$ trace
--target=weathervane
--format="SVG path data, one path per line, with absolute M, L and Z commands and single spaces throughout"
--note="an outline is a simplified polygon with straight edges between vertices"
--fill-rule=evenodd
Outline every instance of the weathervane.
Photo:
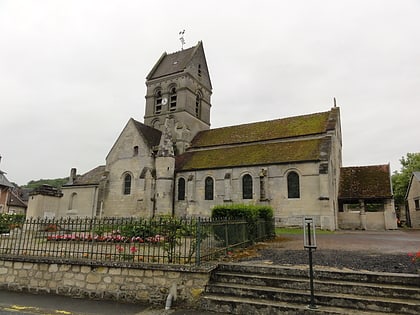
M 180 38 L 179 38 L 181 42 L 182 48 L 181 46 L 182 51 L 185 44 L 185 40 L 184 37 L 185 29 L 179 32 Z

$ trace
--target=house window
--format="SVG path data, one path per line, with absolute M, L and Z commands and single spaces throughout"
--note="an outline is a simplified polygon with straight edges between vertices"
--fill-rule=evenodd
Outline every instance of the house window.
M 251 175 L 247 174 L 242 177 L 242 187 L 243 199 L 252 199 L 253 195 L 253 183 Z
M 133 156 L 137 156 L 139 152 L 139 147 L 138 146 L 134 146 L 133 149 Z
M 214 198 L 214 183 L 213 178 L 209 177 L 206 177 L 205 182 L 205 200 L 213 200 Z
M 299 175 L 295 172 L 290 172 L 287 177 L 288 199 L 289 198 L 293 199 L 296 198 L 300 198 L 300 190 Z
M 174 87 L 172 87 L 170 91 L 170 97 L 169 110 L 172 111 L 176 110 L 177 99 L 177 95 L 176 88 Z
M 131 193 L 131 176 L 130 174 L 126 174 L 124 177 L 124 181 L 123 194 L 126 195 L 130 195 Z
M 156 92 L 155 97 L 155 114 L 160 114 L 162 110 L 162 93 L 160 90 Z
M 185 200 L 185 179 L 183 178 L 179 178 L 178 183 L 178 200 Z
M 415 204 L 415 208 L 416 210 L 420 210 L 420 199 L 416 199 L 414 200 Z
M 195 111 L 196 117 L 199 117 L 200 116 L 201 108 L 201 103 L 202 97 L 200 93 L 201 92 L 197 92 L 196 97 Z
M 198 67 L 198 75 L 200 78 L 202 73 L 201 68 L 201 64 L 199 64 Z

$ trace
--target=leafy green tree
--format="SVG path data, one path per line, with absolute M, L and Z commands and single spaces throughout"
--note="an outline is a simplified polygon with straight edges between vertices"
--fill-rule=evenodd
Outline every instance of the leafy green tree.
M 52 186 L 59 189 L 65 184 L 68 182 L 69 178 L 67 177 L 65 178 L 47 179 L 33 180 L 29 181 L 26 185 L 22 186 L 22 188 L 27 188 L 32 190 L 41 186 L 45 184 L 48 185 Z
M 394 197 L 396 204 L 403 204 L 405 196 L 409 183 L 412 173 L 416 171 L 420 171 L 420 153 L 407 153 L 406 157 L 402 157 L 400 160 L 401 166 L 402 166 L 400 172 L 396 171 L 394 173 L 392 176 L 392 180 L 394 195 Z

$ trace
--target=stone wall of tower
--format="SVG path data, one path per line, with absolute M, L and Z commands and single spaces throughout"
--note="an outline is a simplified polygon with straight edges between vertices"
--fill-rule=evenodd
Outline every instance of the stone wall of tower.
M 155 215 L 172 215 L 173 209 L 174 172 L 175 166 L 175 158 L 172 156 L 160 156 L 156 158 L 156 189 L 155 198 L 156 206 Z

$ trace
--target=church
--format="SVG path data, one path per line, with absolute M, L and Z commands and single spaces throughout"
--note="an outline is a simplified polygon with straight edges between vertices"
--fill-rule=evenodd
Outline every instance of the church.
M 340 213 L 348 212 L 339 195 L 342 163 L 342 140 L 339 108 L 335 106 L 329 110 L 305 115 L 219 128 L 210 129 L 212 86 L 202 41 L 198 42 L 196 46 L 173 53 L 163 53 L 146 77 L 146 87 L 144 123 L 130 118 L 106 157 L 106 163 L 82 175 L 77 175 L 76 169 L 71 169 L 69 182 L 63 186 L 58 208 L 50 209 L 28 209 L 28 215 L 39 216 L 51 215 L 61 217 L 75 216 L 84 217 L 151 217 L 163 215 L 172 215 L 184 217 L 209 217 L 213 206 L 233 203 L 238 204 L 268 205 L 273 207 L 277 226 L 300 226 L 304 216 L 313 216 L 319 228 L 333 230 L 340 227 Z M 377 198 L 382 203 L 383 223 L 386 228 L 392 228 L 393 213 L 392 190 L 390 186 Z M 357 196 L 352 195 L 351 203 L 363 204 Z

